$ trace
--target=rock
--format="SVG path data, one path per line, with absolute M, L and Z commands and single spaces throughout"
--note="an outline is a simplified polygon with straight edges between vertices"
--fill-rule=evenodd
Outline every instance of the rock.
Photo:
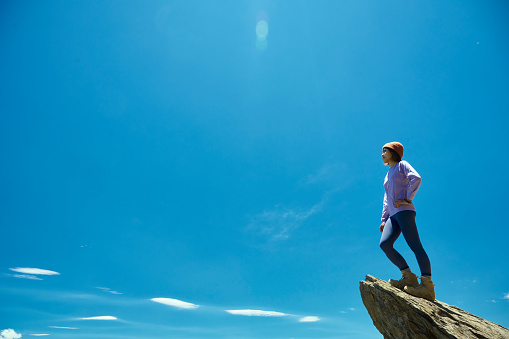
M 387 339 L 423 339 L 462 338 L 505 339 L 509 338 L 509 330 L 497 324 L 476 316 L 457 307 L 438 301 L 431 302 L 427 300 L 414 297 L 392 286 L 383 280 L 367 275 L 366 280 L 360 282 L 360 291 L 363 302 L 375 326 L 383 335 Z

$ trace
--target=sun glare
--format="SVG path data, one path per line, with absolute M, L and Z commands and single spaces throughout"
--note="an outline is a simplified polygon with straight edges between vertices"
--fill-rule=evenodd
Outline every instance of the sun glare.
M 268 32 L 269 30 L 267 21 L 266 21 L 262 19 L 257 22 L 256 27 L 256 37 L 257 35 L 256 47 L 261 50 L 265 49 L 267 46 L 267 38 Z

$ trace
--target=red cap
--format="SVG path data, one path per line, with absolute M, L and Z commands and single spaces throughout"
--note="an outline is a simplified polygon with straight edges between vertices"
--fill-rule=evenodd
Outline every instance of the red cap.
M 398 142 L 389 142 L 384 145 L 383 148 L 388 148 L 393 150 L 401 157 L 399 158 L 403 158 L 404 148 L 402 144 Z

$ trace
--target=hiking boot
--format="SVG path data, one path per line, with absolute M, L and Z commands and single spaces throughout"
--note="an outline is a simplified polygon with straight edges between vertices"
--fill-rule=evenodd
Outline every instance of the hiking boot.
M 416 297 L 418 297 L 426 299 L 430 301 L 434 301 L 435 299 L 434 283 L 432 282 L 431 277 L 423 276 L 421 276 L 421 284 L 415 287 L 407 286 L 404 289 L 404 291 Z
M 403 277 L 399 280 L 395 280 L 391 279 L 390 278 L 388 282 L 393 286 L 401 290 L 402 290 L 407 286 L 418 286 L 419 284 L 417 276 L 409 270 L 403 270 L 405 271 L 401 271 Z

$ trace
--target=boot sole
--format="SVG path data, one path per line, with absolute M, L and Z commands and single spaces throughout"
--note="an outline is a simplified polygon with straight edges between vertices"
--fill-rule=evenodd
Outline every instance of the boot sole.
M 397 280 L 389 279 L 388 283 L 392 286 L 399 289 L 403 291 L 406 286 L 411 287 L 415 287 L 419 286 L 419 285 L 418 281 L 416 284 L 412 285 L 408 284 L 401 287 L 398 286 L 393 283 L 399 283 L 399 280 Z
M 434 302 L 436 300 L 435 297 L 431 297 L 430 295 L 422 296 L 417 295 L 413 294 L 407 290 L 405 289 L 404 288 L 404 292 L 406 292 L 406 293 L 415 297 L 425 299 L 429 301 Z

